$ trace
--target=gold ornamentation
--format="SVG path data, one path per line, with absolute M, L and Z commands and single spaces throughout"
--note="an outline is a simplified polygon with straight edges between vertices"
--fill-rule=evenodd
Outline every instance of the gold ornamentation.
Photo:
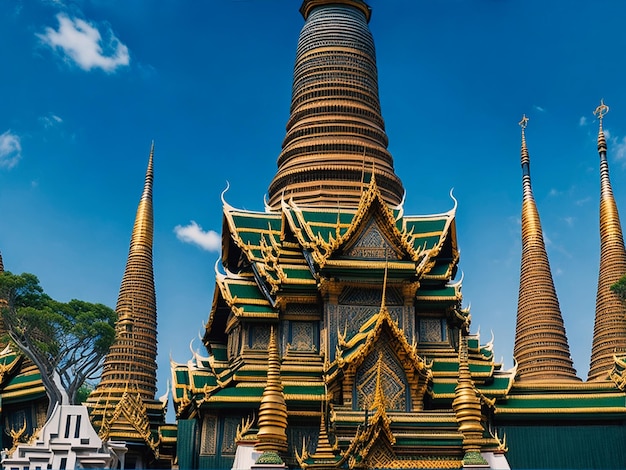
M 271 326 L 270 337 L 268 348 L 268 358 L 267 381 L 261 400 L 259 411 L 258 430 L 257 436 L 258 442 L 255 446 L 255 450 L 265 453 L 272 452 L 285 452 L 287 449 L 287 438 L 286 434 L 287 422 L 287 411 L 285 397 L 281 380 L 280 371 L 280 360 L 278 346 L 276 337 L 277 333 L 275 327 Z
M 28 440 L 28 436 L 26 433 L 27 425 L 25 417 L 24 417 L 22 426 L 17 429 L 11 428 L 5 429 L 5 433 L 12 438 L 12 447 L 7 451 L 7 455 L 12 455 L 15 451 L 20 443 L 26 442 Z
M 152 451 L 157 460 L 159 456 L 159 439 L 155 440 L 152 434 L 146 406 L 138 390 L 131 391 L 127 388 L 116 405 L 110 417 L 104 417 L 102 426 L 98 434 L 100 438 L 104 441 L 108 440 L 112 430 L 122 416 L 129 423 Z
M 614 357 L 615 364 L 613 369 L 610 374 L 610 378 L 621 391 L 626 391 L 626 358 L 620 358 Z
M 482 423 L 481 405 L 478 392 L 471 377 L 468 361 L 468 352 L 467 335 L 469 332 L 469 323 L 470 319 L 468 315 L 465 323 L 459 331 L 459 374 L 458 381 L 455 391 L 455 397 L 452 404 L 456 417 L 459 426 L 458 427 L 463 436 L 463 447 L 465 452 L 465 456 L 464 460 L 470 457 L 475 458 L 480 455 L 481 448 L 480 443 L 484 430 Z M 481 457 L 482 463 L 486 463 Z
M 604 102 L 602 98 L 601 101 L 600 105 L 595 109 L 593 113 L 600 120 L 600 124 L 602 122 L 603 118 L 609 111 L 609 108 Z

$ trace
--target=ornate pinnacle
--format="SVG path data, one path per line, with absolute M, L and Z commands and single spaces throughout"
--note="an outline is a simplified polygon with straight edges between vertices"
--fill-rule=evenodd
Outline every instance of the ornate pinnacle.
M 470 372 L 468 360 L 468 349 L 467 336 L 470 322 L 466 321 L 459 331 L 459 376 L 457 385 L 455 389 L 455 397 L 452 404 L 453 409 L 455 413 L 459 431 L 463 436 L 463 447 L 465 452 L 464 461 L 465 464 L 476 464 L 483 465 L 487 462 L 480 456 L 481 440 L 484 429 L 481 421 L 482 417 L 480 400 L 477 394 Z
M 325 460 L 333 460 L 336 458 L 329 440 L 326 425 L 326 416 L 328 404 L 328 392 L 326 391 L 322 407 L 319 433 L 317 446 L 315 452 L 312 456 L 316 461 Z
M 268 363 L 267 382 L 261 400 L 259 415 L 259 430 L 257 434 L 258 442 L 255 446 L 255 450 L 263 452 L 259 460 L 263 459 L 265 454 L 276 454 L 287 451 L 287 438 L 286 434 L 287 422 L 287 410 L 280 373 L 280 360 L 275 329 L 272 325 L 268 350 Z
M 371 408 L 372 410 L 376 409 L 376 410 L 380 409 L 385 410 L 386 407 L 384 390 L 382 384 L 382 367 L 383 355 L 380 351 L 377 363 L 377 372 L 375 388 L 375 393 L 373 401 Z
M 525 131 L 529 118 L 524 114 L 521 120 L 518 124 L 520 125 L 521 129 L 521 137 L 522 145 L 521 149 L 522 161 L 522 166 L 529 163 L 529 155 L 528 150 L 526 144 Z
M 609 108 L 604 102 L 602 98 L 600 105 L 594 110 L 594 115 L 598 118 L 599 122 L 598 143 L 598 152 L 607 152 L 607 146 L 605 136 L 603 130 L 603 117 L 609 112 Z

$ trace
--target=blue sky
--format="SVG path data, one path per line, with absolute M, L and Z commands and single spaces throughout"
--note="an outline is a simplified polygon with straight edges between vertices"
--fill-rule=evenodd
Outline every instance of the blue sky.
M 159 320 L 159 393 L 165 393 L 170 354 L 179 363 L 188 360 L 190 340 L 200 349 L 199 336 L 210 312 L 221 227 L 221 191 L 230 183 L 226 200 L 236 207 L 262 211 L 264 195 L 273 176 L 288 117 L 293 63 L 302 19 L 298 12 L 300 1 L 274 0 L 173 1 L 26 0 L 0 2 L 0 245 L 6 270 L 38 274 L 45 291 L 61 301 L 76 298 L 115 306 L 152 139 L 155 143 L 155 231 L 154 258 Z M 603 97 L 611 109 L 604 122 L 608 131 L 611 178 L 618 206 L 626 218 L 626 96 L 624 89 L 626 37 L 623 33 L 626 3 L 618 0 L 595 2 L 479 0 L 470 1 L 372 0 L 373 16 L 370 24 L 377 46 L 381 103 L 396 169 L 407 190 L 406 214 L 440 213 L 452 208 L 451 188 L 458 200 L 457 223 L 465 306 L 471 305 L 474 332 L 480 327 L 485 343 L 494 331 L 496 356 L 511 367 L 519 277 L 521 184 L 519 120 L 524 112 L 530 117 L 527 132 L 533 186 L 575 365 L 580 377 L 586 378 L 591 346 L 599 256 L 598 212 L 599 182 L 594 109 Z

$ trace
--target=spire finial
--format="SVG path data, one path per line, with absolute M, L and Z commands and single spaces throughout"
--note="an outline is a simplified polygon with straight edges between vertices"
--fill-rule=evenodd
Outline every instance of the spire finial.
M 594 111 L 594 115 L 598 118 L 599 122 L 599 129 L 597 143 L 599 153 L 600 152 L 607 152 L 607 146 L 605 136 L 603 130 L 603 117 L 609 112 L 609 107 L 605 104 L 603 99 L 601 99 L 601 103 Z
M 522 133 L 524 131 L 527 126 L 529 119 L 524 113 L 523 116 L 519 123 L 518 123 L 522 129 Z
M 522 168 L 525 164 L 529 166 L 529 155 L 526 143 L 525 132 L 529 119 L 524 113 L 522 118 L 518 123 L 521 128 L 521 158 Z
M 600 126 L 602 126 L 602 120 L 605 115 L 609 112 L 609 106 L 605 104 L 603 99 L 601 99 L 601 102 L 599 106 L 595 109 L 594 113 L 598 118 L 600 122 Z

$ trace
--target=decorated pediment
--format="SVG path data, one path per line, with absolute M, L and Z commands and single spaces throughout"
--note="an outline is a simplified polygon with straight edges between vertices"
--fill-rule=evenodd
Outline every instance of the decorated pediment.
M 417 353 L 417 346 L 409 344 L 402 330 L 391 316 L 388 309 L 383 305 L 378 313 L 363 324 L 357 333 L 347 341 L 339 334 L 335 361 L 329 369 L 329 378 L 331 382 L 341 377 L 341 386 L 345 400 L 349 400 L 355 409 L 367 408 L 371 401 L 375 374 L 381 374 L 374 364 L 378 357 L 384 357 L 384 387 L 387 395 L 391 400 L 388 404 L 392 409 L 411 410 L 423 409 L 423 397 L 432 374 L 428 365 Z
M 425 248 L 425 244 L 416 245 L 412 225 L 409 229 L 403 221 L 401 209 L 391 209 L 385 201 L 373 177 L 367 189 L 363 194 L 358 208 L 342 211 L 338 209 L 324 208 L 309 209 L 305 207 L 300 207 L 292 201 L 284 202 L 282 208 L 291 233 L 311 259 L 312 270 L 325 268 L 329 263 L 349 263 L 353 260 L 377 261 L 382 264 L 386 259 L 405 262 L 406 266 L 398 264 L 397 268 L 423 272 L 429 260 L 429 250 Z
M 128 386 L 110 416 L 104 416 L 102 424 L 98 435 L 102 441 L 107 441 L 113 433 L 120 430 L 128 434 L 128 438 L 142 439 L 152 451 L 154 455 L 158 458 L 159 450 L 159 438 L 154 438 L 151 428 L 146 406 L 137 390 L 129 390 Z
M 347 246 L 344 250 L 343 256 L 348 258 L 359 259 L 377 260 L 398 259 L 402 259 L 402 252 L 388 240 L 383 231 L 374 218 L 372 218 L 367 223 L 363 231 L 350 246 Z

